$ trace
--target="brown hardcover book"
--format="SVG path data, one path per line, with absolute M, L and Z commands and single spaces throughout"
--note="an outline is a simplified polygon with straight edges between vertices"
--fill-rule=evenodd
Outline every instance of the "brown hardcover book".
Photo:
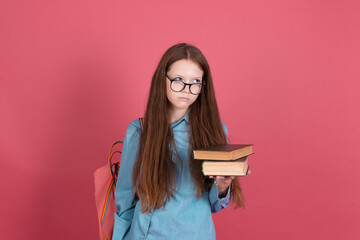
M 194 159 L 203 160 L 235 160 L 245 156 L 247 156 L 253 153 L 252 144 L 225 144 L 223 145 L 216 145 L 204 148 L 197 149 L 193 151 L 194 157 Z
M 202 168 L 203 174 L 206 176 L 246 176 L 248 172 L 249 166 L 247 162 L 247 156 L 237 160 L 229 161 L 203 161 Z

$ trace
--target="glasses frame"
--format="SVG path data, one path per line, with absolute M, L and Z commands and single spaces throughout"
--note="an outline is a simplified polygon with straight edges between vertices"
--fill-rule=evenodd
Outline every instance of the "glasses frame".
M 175 78 L 170 78 L 166 73 L 165 75 L 170 81 L 170 87 L 172 91 L 177 92 L 181 92 L 187 87 L 185 86 L 189 86 L 189 90 L 191 94 L 195 95 L 199 95 L 203 90 L 203 89 L 206 85 L 206 83 L 205 82 L 197 83 L 186 83 L 182 80 L 175 80 Z M 173 90 L 172 85 L 172 83 L 175 81 L 181 81 L 184 85 L 184 86 L 181 90 L 177 91 Z M 201 84 L 201 89 L 199 93 L 198 94 L 194 94 L 191 90 L 191 86 L 195 84 Z

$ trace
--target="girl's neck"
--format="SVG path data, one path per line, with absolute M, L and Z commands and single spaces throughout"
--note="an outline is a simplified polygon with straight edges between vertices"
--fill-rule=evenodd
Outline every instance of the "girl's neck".
M 183 117 L 184 117 L 188 110 L 189 109 L 169 109 L 169 113 L 168 111 L 169 117 L 170 123 L 171 123 L 175 122 L 179 120 Z

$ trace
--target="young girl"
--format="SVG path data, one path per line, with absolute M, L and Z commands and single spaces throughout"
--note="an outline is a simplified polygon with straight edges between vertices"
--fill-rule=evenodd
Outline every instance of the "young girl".
M 204 240 L 215 239 L 215 230 L 211 214 L 219 211 L 227 207 L 231 199 L 237 206 L 244 207 L 244 201 L 239 181 L 231 177 L 205 177 L 201 170 L 201 161 L 193 160 L 192 151 L 198 148 L 227 143 L 227 127 L 221 122 L 216 101 L 210 68 L 205 58 L 198 48 L 182 43 L 173 46 L 165 52 L 153 76 L 143 125 L 139 119 L 130 123 L 125 136 L 119 174 L 115 191 L 115 199 L 118 210 L 115 214 L 113 240 L 130 239 L 149 239 L 153 240 L 166 239 L 185 239 Z

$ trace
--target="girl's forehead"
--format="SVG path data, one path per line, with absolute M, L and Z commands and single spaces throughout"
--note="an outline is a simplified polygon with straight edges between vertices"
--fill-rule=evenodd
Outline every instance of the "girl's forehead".
M 173 74 L 182 77 L 188 76 L 191 77 L 202 77 L 203 73 L 203 71 L 199 64 L 193 61 L 186 59 L 182 59 L 180 60 L 179 60 L 170 65 L 168 72 L 169 74 Z

